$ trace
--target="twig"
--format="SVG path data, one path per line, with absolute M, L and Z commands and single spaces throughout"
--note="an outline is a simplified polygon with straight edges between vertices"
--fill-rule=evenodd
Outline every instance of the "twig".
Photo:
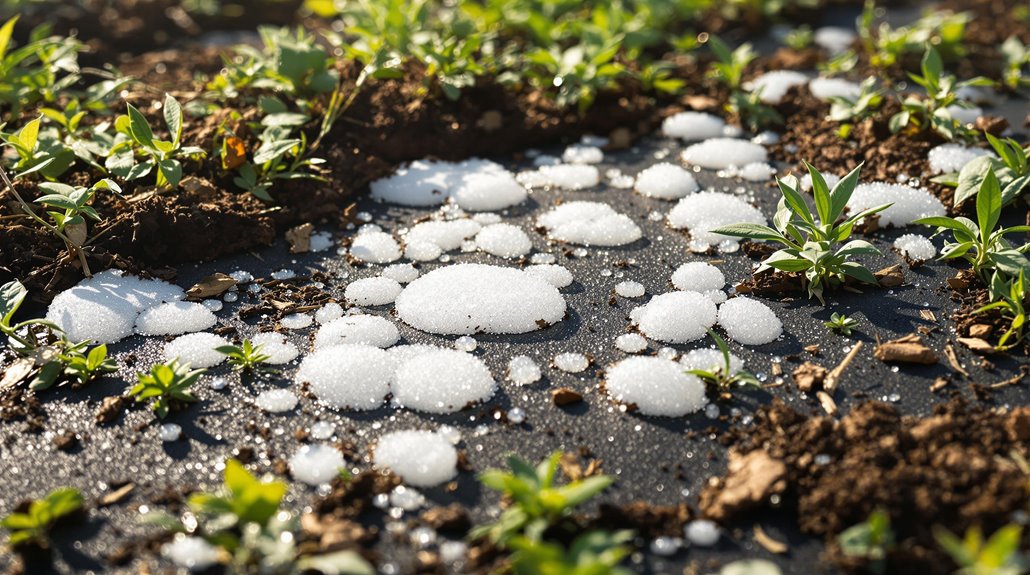
M 841 376 L 863 347 L 863 341 L 858 341 L 851 350 L 840 363 L 834 369 L 830 371 L 823 383 L 823 387 L 827 393 L 833 393 L 838 383 Z

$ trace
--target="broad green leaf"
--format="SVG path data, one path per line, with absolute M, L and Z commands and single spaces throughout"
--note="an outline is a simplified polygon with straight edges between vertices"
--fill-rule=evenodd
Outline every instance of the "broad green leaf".
M 27 296 L 28 292 L 21 282 L 15 280 L 0 286 L 0 325 L 9 326 L 15 314 Z
M 865 267 L 855 262 L 845 262 L 841 264 L 841 268 L 844 274 L 868 284 L 877 285 L 878 281 L 874 275 Z
M 137 143 L 144 147 L 152 150 L 156 150 L 153 138 L 153 133 L 144 115 L 131 104 L 127 104 L 127 108 L 129 121 L 128 126 L 130 134 Z
M 174 188 L 177 187 L 182 177 L 182 165 L 178 160 L 172 159 L 168 159 L 159 161 L 158 166 L 164 178 L 170 186 Z
M 989 169 L 979 190 L 976 201 L 977 221 L 982 239 L 986 241 L 1000 218 L 1002 203 L 1001 190 L 999 182 L 993 170 Z
M 988 172 L 992 169 L 996 171 L 1004 166 L 998 159 L 988 156 L 980 156 L 966 163 L 961 169 L 958 176 L 958 182 L 953 199 L 953 205 L 958 206 L 977 194 Z
M 806 259 L 788 253 L 781 250 L 774 253 L 764 260 L 761 265 L 772 267 L 781 271 L 796 272 L 804 271 L 812 267 L 812 262 Z
M 183 114 L 181 106 L 176 99 L 169 94 L 166 94 L 163 105 L 163 113 L 166 124 L 172 137 L 173 147 L 177 147 L 181 139 L 183 127 Z
M 15 15 L 7 21 L 4 24 L 0 29 L 0 62 L 4 59 L 10 46 L 10 43 L 14 28 L 21 15 Z
M 604 475 L 587 477 L 580 481 L 574 482 L 561 488 L 561 492 L 565 498 L 568 507 L 575 507 L 589 500 L 611 485 L 614 481 L 612 477 Z
M 839 256 L 845 256 L 863 254 L 880 254 L 879 250 L 869 242 L 864 240 L 852 240 L 839 249 L 835 254 Z
M 36 147 L 38 140 L 40 125 L 40 119 L 38 117 L 28 122 L 16 135 L 21 145 L 27 153 L 31 154 Z

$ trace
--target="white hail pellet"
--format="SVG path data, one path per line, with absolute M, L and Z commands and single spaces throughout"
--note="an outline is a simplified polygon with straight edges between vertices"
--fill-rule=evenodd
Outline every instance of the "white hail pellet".
M 525 355 L 521 355 L 512 358 L 508 363 L 507 372 L 508 379 L 517 385 L 528 385 L 540 380 L 542 376 L 541 370 L 538 364 L 531 358 Z
M 809 85 L 809 89 L 813 96 L 821 100 L 827 100 L 833 97 L 841 97 L 853 100 L 857 99 L 861 93 L 861 87 L 859 84 L 838 78 L 820 78 L 812 79 Z
M 667 136 L 678 138 L 687 141 L 696 141 L 719 137 L 723 135 L 726 125 L 724 120 L 720 117 L 705 113 L 688 111 L 678 113 L 665 119 L 662 124 L 662 133 Z
M 622 360 L 608 367 L 605 376 L 605 388 L 609 396 L 619 403 L 635 406 L 641 414 L 659 416 L 679 416 L 698 411 L 706 405 L 705 387 L 699 378 L 686 372 L 679 364 L 672 360 L 656 357 L 633 356 Z
M 293 478 L 309 485 L 316 486 L 330 483 L 339 473 L 340 469 L 345 466 L 343 455 L 338 449 L 329 445 L 322 444 L 302 445 L 289 460 L 290 471 Z
M 768 155 L 766 150 L 763 146 L 744 140 L 731 138 L 719 137 L 705 140 L 687 147 L 681 154 L 681 158 L 685 163 L 711 169 L 721 169 L 733 166 L 742 166 L 756 162 L 768 162 Z
M 357 305 L 372 306 L 389 304 L 393 302 L 403 289 L 397 281 L 386 277 L 371 277 L 357 280 L 351 283 L 346 287 L 344 295 L 348 302 Z
M 390 321 L 380 316 L 357 314 L 342 317 L 327 323 L 320 328 L 315 337 L 314 345 L 316 349 L 346 344 L 360 344 L 383 348 L 389 347 L 398 342 L 400 336 L 397 327 Z
M 393 280 L 401 284 L 406 284 L 418 278 L 419 272 L 413 265 L 405 263 L 403 264 L 392 264 L 386 267 L 382 272 L 382 276 Z
M 910 187 L 905 185 L 880 182 L 858 184 L 847 205 L 852 214 L 885 204 L 894 204 L 878 214 L 880 227 L 894 226 L 899 227 L 905 226 L 919 218 L 945 215 L 946 209 L 940 200 L 924 189 Z
M 676 289 L 684 291 L 705 292 L 712 290 L 721 290 L 726 281 L 722 271 L 718 268 L 706 262 L 695 261 L 685 263 L 678 267 L 672 275 L 671 280 Z
M 392 386 L 395 401 L 400 405 L 407 408 L 430 413 L 452 413 L 460 410 L 470 404 L 489 400 L 495 392 L 496 383 L 485 363 L 473 355 L 457 350 L 441 348 L 414 356 L 401 364 L 396 372 Z
M 956 172 L 960 171 L 965 164 L 978 157 L 991 154 L 988 151 L 980 148 L 967 147 L 960 144 L 942 144 L 931 149 L 928 153 L 928 159 L 932 172 L 936 174 L 943 173 Z
M 532 242 L 526 233 L 520 228 L 510 224 L 500 223 L 484 226 L 475 237 L 475 243 L 480 250 L 495 256 L 505 258 L 515 258 L 528 254 L 532 249 Z
M 630 315 L 631 319 L 647 337 L 665 343 L 684 343 L 700 339 L 706 335 L 706 329 L 715 324 L 717 315 L 716 305 L 712 300 L 700 293 L 683 291 L 664 294 L 654 297 L 645 305 L 634 309 Z
M 464 218 L 452 220 L 435 220 L 418 223 L 410 229 L 404 237 L 405 241 L 409 248 L 415 244 L 427 243 L 436 245 L 444 252 L 451 251 L 459 248 L 463 241 L 476 235 L 483 227 L 476 221 L 471 219 Z M 431 260 L 440 254 L 436 254 Z
M 685 370 L 702 370 L 706 371 L 725 370 L 725 360 L 720 350 L 716 349 L 705 348 L 701 349 L 692 350 L 684 354 L 679 361 Z M 743 369 L 743 361 L 731 352 L 730 357 L 730 373 L 736 373 Z
M 849 28 L 833 26 L 826 26 L 816 29 L 813 35 L 813 40 L 815 44 L 825 49 L 832 54 L 836 54 L 844 52 L 854 43 L 858 36 L 854 30 Z
M 553 362 L 554 366 L 560 370 L 569 373 L 578 373 L 582 372 L 588 368 L 590 363 L 589 358 L 582 354 L 571 352 L 565 352 L 559 354 L 554 357 Z
M 425 262 L 435 260 L 441 256 L 443 251 L 439 246 L 433 243 L 421 241 L 410 242 L 405 245 L 404 257 L 413 261 Z
M 524 185 L 531 187 L 552 187 L 569 190 L 579 190 L 594 187 L 600 183 L 600 173 L 596 166 L 576 164 L 543 165 L 535 170 L 523 172 L 518 175 L 518 181 Z
M 391 432 L 382 436 L 374 450 L 374 463 L 377 467 L 391 470 L 407 484 L 419 487 L 432 487 L 449 481 L 457 475 L 457 452 L 453 445 L 444 437 L 437 433 L 428 431 L 407 430 Z
M 569 164 L 594 164 L 601 163 L 604 158 L 604 153 L 599 147 L 579 144 L 575 144 L 567 147 L 564 151 L 562 157 L 562 161 Z
M 161 548 L 161 555 L 170 561 L 178 567 L 191 571 L 203 571 L 219 562 L 220 553 L 219 549 L 207 542 L 203 537 L 189 536 L 178 532 L 170 543 L 163 544 Z
M 356 259 L 363 262 L 380 264 L 393 262 L 400 258 L 402 254 L 400 246 L 392 236 L 384 232 L 370 232 L 360 234 L 354 237 L 350 247 L 350 254 Z
M 522 203 L 528 196 L 526 189 L 515 179 L 514 175 L 506 170 L 502 172 L 476 173 L 468 175 L 452 190 L 452 199 L 461 208 L 468 211 L 481 212 L 500 210 Z
M 737 223 L 746 223 L 765 224 L 766 220 L 759 209 L 751 205 L 738 196 L 717 192 L 699 192 L 679 201 L 669 213 L 668 221 L 672 228 L 689 230 L 692 240 L 707 244 L 717 244 L 728 240 L 738 241 L 734 238 L 711 233 L 715 228 Z
M 256 346 L 261 345 L 260 352 L 270 357 L 265 362 L 271 365 L 279 365 L 288 363 L 292 361 L 299 355 L 299 351 L 296 345 L 286 340 L 284 336 L 275 332 L 265 332 L 254 335 L 251 339 L 252 343 Z
M 686 539 L 693 545 L 701 547 L 710 547 L 716 544 L 720 538 L 720 533 L 718 525 L 712 521 L 701 519 L 691 521 L 685 526 L 684 531 Z
M 283 328 L 294 330 L 306 328 L 313 324 L 313 319 L 311 315 L 306 313 L 294 313 L 283 317 L 279 323 Z
M 429 333 L 461 335 L 479 333 L 524 333 L 544 328 L 562 320 L 566 312 L 565 300 L 555 287 L 540 278 L 517 269 L 477 264 L 457 264 L 436 269 L 411 282 L 397 298 L 395 307 L 399 319 L 416 328 Z
M 145 310 L 137 317 L 135 329 L 138 333 L 151 336 L 164 335 L 177 335 L 205 330 L 216 325 L 217 319 L 213 312 L 202 304 L 189 302 L 176 301 L 161 304 Z
M 930 260 L 936 256 L 937 252 L 936 248 L 933 244 L 927 237 L 916 234 L 905 234 L 896 239 L 893 244 L 894 248 L 903 255 L 913 260 L 920 261 Z
M 645 288 L 643 284 L 633 281 L 624 281 L 617 284 L 614 289 L 616 294 L 622 297 L 631 298 L 635 298 L 643 296 L 645 293 Z
M 977 106 L 964 107 L 957 105 L 950 105 L 945 108 L 955 120 L 962 124 L 974 124 L 979 117 L 983 115 L 983 109 Z
M 284 389 L 265 390 L 257 395 L 254 401 L 257 406 L 263 410 L 272 413 L 281 413 L 289 411 L 296 407 L 298 400 L 297 396 L 293 393 Z
M 562 266 L 554 264 L 539 264 L 527 266 L 524 270 L 525 272 L 543 279 L 555 287 L 560 289 L 569 286 L 574 280 L 572 273 L 566 268 Z
M 178 441 L 182 436 L 182 428 L 180 425 L 173 423 L 165 423 L 160 426 L 158 433 L 160 439 L 164 442 Z
M 378 200 L 410 206 L 429 206 L 441 204 L 450 196 L 463 209 L 475 211 L 486 211 L 504 208 L 520 203 L 526 196 L 525 190 L 515 182 L 511 174 L 500 165 L 486 160 L 472 159 L 458 163 L 435 161 L 417 161 L 397 170 L 393 176 L 375 181 L 370 186 L 371 197 Z
M 640 228 L 627 216 L 616 211 L 609 205 L 604 203 L 584 201 L 574 201 L 560 204 L 537 218 L 537 225 L 546 229 L 550 238 L 570 243 L 588 246 L 620 246 L 635 242 L 643 236 Z
M 138 315 L 141 311 L 159 304 L 183 299 L 184 293 L 180 287 L 158 280 L 146 280 L 114 270 L 108 270 L 81 281 L 75 286 L 58 294 L 48 308 L 46 319 L 58 325 L 71 341 L 92 341 L 98 343 L 113 343 L 132 335 Z
M 165 345 L 163 352 L 165 361 L 171 361 L 177 358 L 183 364 L 188 364 L 194 369 L 214 367 L 225 360 L 226 356 L 215 349 L 219 347 L 231 344 L 225 339 L 212 333 L 200 332 L 177 337 Z
M 699 187 L 693 175 L 682 167 L 663 162 L 651 166 L 640 172 L 637 177 L 635 185 L 635 190 L 642 195 L 655 198 L 672 200 L 681 198 L 698 191 Z
M 782 323 L 776 316 L 772 309 L 763 303 L 747 297 L 737 297 L 727 301 L 719 306 L 718 321 L 730 338 L 744 345 L 763 345 L 775 340 L 782 334 Z
M 638 353 L 645 350 L 647 347 L 647 340 L 642 336 L 635 333 L 627 333 L 617 337 L 615 341 L 615 347 L 620 350 L 627 353 Z
M 396 361 L 384 350 L 366 345 L 339 345 L 320 348 L 303 360 L 295 376 L 296 384 L 309 383 L 314 394 L 325 404 L 342 409 L 371 410 L 379 407 L 390 390 L 390 384 L 396 368 Z
M 317 323 L 324 324 L 339 318 L 343 316 L 344 310 L 340 304 L 335 302 L 330 302 L 315 311 L 314 318 Z
M 761 162 L 754 162 L 732 170 L 732 175 L 748 181 L 759 182 L 770 180 L 776 170 L 767 163 Z
M 795 86 L 804 85 L 809 81 L 809 77 L 799 72 L 788 70 L 774 70 L 763 74 L 751 81 L 744 84 L 744 88 L 752 92 L 759 92 L 761 101 L 768 104 L 779 104 L 789 89 Z

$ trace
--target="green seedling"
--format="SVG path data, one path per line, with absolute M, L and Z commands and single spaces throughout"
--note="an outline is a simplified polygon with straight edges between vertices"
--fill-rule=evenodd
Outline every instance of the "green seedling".
M 997 530 L 985 541 L 981 529 L 975 526 L 968 529 L 962 539 L 944 528 L 934 528 L 934 535 L 938 543 L 951 557 L 958 567 L 955 575 L 1019 575 L 1025 573 L 1030 566 L 1020 552 L 1020 546 L 1022 527 L 1016 524 L 1009 524 Z
M 715 342 L 723 358 L 723 366 L 705 370 L 700 369 L 688 370 L 688 372 L 700 378 L 709 388 L 718 393 L 730 391 L 733 387 L 747 385 L 757 387 L 761 385 L 756 376 L 744 370 L 734 370 L 731 361 L 731 356 L 728 344 L 716 333 L 712 329 L 707 329 L 708 334 Z
M 156 138 L 145 116 L 131 104 L 127 104 L 127 114 L 116 118 L 115 127 L 119 135 L 106 160 L 105 167 L 113 173 L 130 181 L 140 179 L 156 171 L 155 185 L 159 188 L 167 187 L 176 188 L 183 176 L 182 160 L 202 157 L 207 154 L 199 147 L 183 146 L 181 140 L 183 128 L 183 111 L 178 101 L 166 93 L 163 104 L 163 115 L 170 139 L 164 140 Z M 137 155 L 143 158 L 142 162 L 135 161 Z
M 866 521 L 846 529 L 838 535 L 837 541 L 843 554 L 847 556 L 867 560 L 867 569 L 876 574 L 885 573 L 887 553 L 893 548 L 895 538 L 890 525 L 890 517 L 884 509 L 877 509 L 872 512 Z
M 850 336 L 853 329 L 857 328 L 858 322 L 854 319 L 834 311 L 831 315 L 830 320 L 822 323 L 832 331 L 841 335 Z
M 215 350 L 227 356 L 228 362 L 232 365 L 234 370 L 246 372 L 252 372 L 261 370 L 267 368 L 263 364 L 272 356 L 262 353 L 262 345 L 255 346 L 250 340 L 245 339 L 239 346 L 233 345 L 220 346 Z
M 172 401 L 189 402 L 194 402 L 198 400 L 188 391 L 206 371 L 205 369 L 190 370 L 188 364 L 184 365 L 179 364 L 178 360 L 173 360 L 169 363 L 153 365 L 149 373 L 137 373 L 138 383 L 129 391 L 128 395 L 135 398 L 137 402 L 151 402 L 151 408 L 159 419 L 166 417 L 170 410 Z
M 49 530 L 57 521 L 83 508 L 84 500 L 80 492 L 75 488 L 64 487 L 52 491 L 42 499 L 32 501 L 27 511 L 23 513 L 15 512 L 4 517 L 0 522 L 0 526 L 8 531 L 8 543 L 12 548 L 32 543 L 43 546 L 47 544 Z
M 994 274 L 989 290 L 992 302 L 975 310 L 973 314 L 979 314 L 994 310 L 998 310 L 1004 318 L 1008 319 L 1009 326 L 994 348 L 999 351 L 1007 351 L 1019 344 L 1023 339 L 1027 316 L 1027 312 L 1025 304 L 1028 295 L 1025 271 L 1021 270 L 1015 279 L 1008 281 L 1000 274 Z

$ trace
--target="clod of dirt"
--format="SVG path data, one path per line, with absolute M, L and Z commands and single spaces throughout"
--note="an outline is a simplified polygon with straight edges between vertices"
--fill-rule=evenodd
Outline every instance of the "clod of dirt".
M 723 480 L 712 483 L 702 492 L 699 502 L 700 508 L 704 516 L 717 521 L 724 521 L 744 511 L 761 506 L 772 495 L 782 493 L 787 486 L 786 480 L 788 468 L 783 461 L 776 459 L 764 450 L 757 450 L 746 454 L 736 451 L 730 452 L 727 475 Z
M 811 362 L 806 362 L 793 371 L 793 378 L 799 390 L 806 393 L 809 393 L 822 387 L 824 381 L 829 372 L 827 369 Z
M 874 274 L 880 286 L 886 288 L 890 288 L 900 286 L 904 281 L 904 274 L 900 265 L 893 265 L 875 272 Z
M 125 396 L 112 396 L 106 398 L 102 401 L 101 406 L 95 414 L 94 419 L 97 425 L 107 424 L 114 421 L 120 414 L 124 408 L 128 405 L 129 401 Z
M 900 338 L 880 343 L 874 348 L 874 357 L 884 362 L 894 362 L 930 365 L 937 363 L 938 355 L 924 343 L 921 337 L 915 334 L 909 334 Z
M 314 225 L 310 223 L 306 223 L 287 230 L 284 235 L 290 247 L 289 248 L 290 253 L 305 253 L 311 250 L 311 236 L 314 229 Z

